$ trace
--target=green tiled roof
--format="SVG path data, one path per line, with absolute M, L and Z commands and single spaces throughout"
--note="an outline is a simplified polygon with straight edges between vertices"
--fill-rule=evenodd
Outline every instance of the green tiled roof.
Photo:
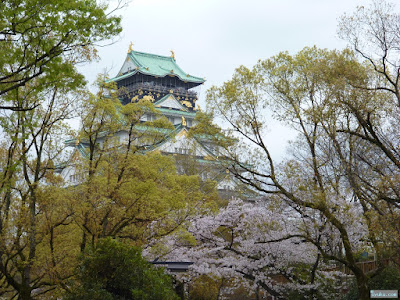
M 135 69 L 130 72 L 116 77 L 111 79 L 110 81 L 118 81 L 125 78 L 135 74 L 140 73 L 153 76 L 165 77 L 166 76 L 175 76 L 179 78 L 183 81 L 202 84 L 206 81 L 202 78 L 193 76 L 186 73 L 178 66 L 174 58 L 169 56 L 163 56 L 152 54 L 135 51 L 128 52 L 127 59 L 131 60 L 136 67 Z
M 156 110 L 160 112 L 165 115 L 170 115 L 185 116 L 194 118 L 196 114 L 196 112 L 190 112 L 175 110 L 166 108 L 162 108 L 156 107 Z

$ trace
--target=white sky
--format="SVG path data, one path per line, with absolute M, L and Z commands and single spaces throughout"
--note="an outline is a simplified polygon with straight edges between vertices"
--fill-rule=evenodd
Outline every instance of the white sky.
M 170 55 L 170 50 L 174 51 L 177 62 L 184 71 L 195 76 L 203 77 L 207 80 L 201 89 L 199 104 L 204 108 L 205 104 L 204 98 L 206 90 L 213 85 L 219 85 L 230 78 L 235 68 L 241 65 L 250 67 L 256 63 L 258 59 L 265 59 L 282 51 L 289 51 L 292 55 L 308 45 L 331 49 L 345 47 L 345 43 L 338 38 L 336 32 L 339 17 L 345 12 L 352 13 L 358 5 L 368 5 L 369 1 L 365 0 L 223 0 L 133 0 L 126 9 L 121 11 L 123 32 L 114 44 L 99 49 L 100 61 L 81 68 L 89 82 L 93 82 L 98 74 L 106 69 L 111 77 L 115 76 L 125 59 L 130 42 L 134 43 L 134 50 L 162 55 Z M 272 139 L 278 144 L 284 143 L 285 135 L 281 130 L 271 130 Z

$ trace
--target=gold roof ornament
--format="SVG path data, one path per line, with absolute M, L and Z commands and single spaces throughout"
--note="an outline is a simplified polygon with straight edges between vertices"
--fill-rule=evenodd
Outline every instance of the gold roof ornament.
M 199 104 L 197 104 L 197 107 L 198 111 L 201 111 L 201 108 Z
M 171 54 L 171 56 L 175 61 L 175 55 L 173 50 L 170 50 Z
M 186 106 L 187 107 L 192 107 L 192 104 L 188 101 L 184 100 L 183 102 L 182 100 L 182 104 Z
M 186 120 L 184 116 L 180 117 L 182 118 L 182 126 L 186 126 L 187 124 L 186 125 Z
M 129 46 L 128 53 L 132 52 L 133 50 L 133 45 L 134 45 L 132 41 Z
M 75 146 L 78 146 L 80 144 L 80 140 L 81 138 L 79 133 L 75 141 Z

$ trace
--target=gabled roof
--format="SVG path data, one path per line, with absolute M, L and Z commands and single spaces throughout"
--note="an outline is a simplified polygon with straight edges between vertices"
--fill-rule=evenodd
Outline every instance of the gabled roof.
M 186 111 L 188 111 L 187 107 L 186 107 L 179 102 L 175 97 L 175 96 L 171 94 L 168 94 L 153 104 L 157 107 L 163 107 L 168 108 L 181 110 Z
M 64 141 L 64 144 L 69 147 L 73 147 L 81 153 L 84 157 L 88 157 L 87 149 L 84 146 L 80 141 L 81 140 L 77 139 L 73 138 L 75 139 L 71 139 Z
M 188 128 L 180 124 L 176 127 L 175 134 L 173 139 L 168 139 L 157 145 L 148 149 L 151 151 L 155 150 L 159 150 L 162 152 L 169 152 L 166 151 L 168 147 L 176 145 L 181 145 L 181 141 L 188 139 Z M 202 142 L 195 138 L 193 141 L 196 145 L 195 147 L 197 152 L 195 155 L 197 160 L 204 160 L 200 158 L 203 158 L 207 162 L 211 161 L 216 162 L 216 156 L 208 149 L 204 146 Z M 185 146 L 187 143 L 185 141 Z
M 174 57 L 168 56 L 163 56 L 141 52 L 131 50 L 128 54 L 125 62 L 117 76 L 109 81 L 118 81 L 131 76 L 137 73 L 141 73 L 147 75 L 162 77 L 169 76 L 175 76 L 182 80 L 182 81 L 196 83 L 200 84 L 206 81 L 202 78 L 193 76 L 186 73 L 178 66 Z

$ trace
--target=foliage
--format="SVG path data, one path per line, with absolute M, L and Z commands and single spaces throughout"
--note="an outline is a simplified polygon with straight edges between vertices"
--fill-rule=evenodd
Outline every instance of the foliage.
M 0 167 L 0 297 L 30 299 L 52 294 L 57 296 L 65 281 L 72 273 L 75 258 L 78 254 L 76 230 L 72 217 L 74 212 L 69 191 L 62 188 L 62 179 L 54 172 L 61 160 L 65 137 L 71 133 L 65 121 L 75 117 L 84 82 L 83 76 L 76 71 L 75 64 L 95 58 L 95 43 L 111 38 L 121 31 L 120 18 L 106 12 L 106 6 L 98 5 L 96 1 L 65 1 L 7 0 L 0 3 L 0 49 L 3 54 L 0 59 L 0 124 L 1 130 Z
M 372 80 L 357 86 L 360 88 L 374 90 L 384 90 L 393 96 L 397 106 L 400 106 L 400 95 L 398 87 L 400 76 L 398 72 L 399 64 L 399 47 L 400 35 L 398 29 L 400 24 L 399 15 L 395 4 L 385 1 L 375 1 L 369 6 L 359 6 L 356 11 L 351 14 L 344 14 L 341 19 L 339 25 L 339 36 L 343 39 L 349 42 L 352 49 L 374 69 L 376 78 L 381 80 Z
M 219 291 L 221 283 L 221 280 L 215 279 L 217 278 L 212 278 L 206 275 L 202 275 L 191 281 L 189 291 L 189 299 L 194 300 L 209 300 L 218 299 Z
M 1 2 L 0 7 L 1 14 L 0 21 L 0 49 L 3 54 L 0 60 L 0 98 L 3 102 L 0 108 L 16 110 L 25 110 L 35 108 L 37 103 L 20 103 L 11 105 L 3 96 L 14 90 L 29 84 L 41 89 L 48 87 L 60 71 L 67 77 L 76 76 L 74 68 L 75 63 L 91 60 L 96 56 L 95 44 L 113 37 L 121 32 L 120 18 L 106 12 L 107 6 L 99 4 L 93 0 L 56 1 L 52 0 L 41 1 L 37 0 L 7 0 Z M 83 77 L 79 75 L 78 80 L 83 81 Z
M 398 267 L 390 265 L 384 268 L 379 274 L 369 280 L 369 285 L 371 290 L 375 289 L 376 290 L 398 290 L 400 286 L 400 271 Z M 354 282 L 353 284 L 348 292 L 345 297 L 346 300 L 353 300 L 359 299 L 359 294 L 357 288 L 357 286 Z
M 57 83 L 51 88 L 44 90 L 30 89 L 29 85 L 11 92 L 4 96 L 17 103 L 22 100 L 28 103 L 41 103 L 33 110 L 4 111 L 0 119 L 4 138 L 0 150 L 1 175 L 0 180 L 0 238 L 0 295 L 7 298 L 18 297 L 25 300 L 40 297 L 59 297 L 73 271 L 78 256 L 90 243 L 93 247 L 99 238 L 109 236 L 133 240 L 137 244 L 180 228 L 194 211 L 198 211 L 207 200 L 200 189 L 198 176 L 180 176 L 176 174 L 174 161 L 157 153 L 144 154 L 146 147 L 165 140 L 172 132 L 173 127 L 167 120 L 160 120 L 139 128 L 140 118 L 144 113 L 154 109 L 149 102 L 135 103 L 122 107 L 116 97 L 117 92 L 112 93 L 107 84 L 99 86 L 105 91 L 110 91 L 108 96 L 100 99 L 88 92 L 82 92 L 80 82 L 59 73 L 55 79 Z M 71 132 L 65 122 L 83 108 L 87 108 L 88 116 L 82 120 L 84 124 L 80 139 L 87 142 L 89 155 L 78 156 L 76 151 L 71 158 L 72 166 L 63 164 L 64 142 Z M 61 168 L 72 168 L 85 174 L 80 185 L 66 188 L 62 179 L 55 171 Z M 128 144 L 117 143 L 114 135 L 120 131 L 128 132 Z M 87 102 L 77 101 L 85 95 Z M 137 144 L 138 137 L 146 143 Z
M 3 112 L 0 118 L 2 130 L 0 190 L 0 219 L 1 251 L 0 270 L 2 279 L 0 292 L 11 298 L 17 295 L 22 299 L 31 299 L 32 295 L 43 294 L 53 290 L 56 283 L 68 277 L 70 268 L 65 253 L 72 249 L 59 238 L 63 237 L 73 240 L 73 236 L 65 235 L 66 228 L 70 229 L 73 211 L 68 203 L 68 192 L 61 188 L 62 179 L 53 172 L 64 147 L 63 140 L 70 131 L 65 121 L 73 115 L 77 94 L 71 89 L 80 87 L 74 78 L 65 77 L 61 71 L 54 79 L 62 86 L 53 86 L 45 90 L 31 89 L 30 85 L 15 90 L 5 96 L 12 103 L 34 103 L 38 105 L 35 109 L 26 111 Z
M 370 285 L 371 289 L 398 289 L 400 286 L 400 271 L 398 267 L 393 265 L 389 265 L 380 273 L 374 277 L 370 279 Z
M 197 289 L 201 288 L 201 284 L 209 281 L 214 282 L 212 286 L 222 286 L 216 291 L 222 295 L 234 292 L 235 288 L 245 286 L 249 294 L 260 288 L 276 297 L 289 297 L 288 293 L 293 290 L 302 295 L 312 295 L 316 297 L 334 297 L 340 289 L 341 284 L 338 280 L 340 273 L 329 271 L 329 266 L 321 260 L 316 248 L 300 238 L 290 240 L 285 237 L 290 234 L 294 235 L 300 232 L 297 227 L 303 222 L 300 217 L 290 216 L 290 210 L 283 205 L 274 206 L 278 203 L 244 203 L 240 201 L 231 201 L 225 208 L 221 208 L 218 213 L 206 215 L 194 220 L 188 230 L 195 239 L 195 243 L 182 235 L 170 235 L 163 240 L 164 253 L 160 253 L 160 248 L 146 251 L 146 255 L 161 255 L 164 259 L 171 260 L 181 259 L 194 262 L 189 274 L 184 276 Z M 321 228 L 321 235 L 326 232 Z M 221 280 L 225 283 L 223 290 Z M 209 288 L 208 293 L 213 292 Z
M 141 121 L 145 114 L 158 114 L 150 100 L 146 99 L 123 106 L 119 103 L 114 83 L 104 84 L 104 80 L 99 80 L 99 90 L 97 95 L 89 95 L 82 116 L 82 129 L 75 144 L 83 147 L 83 156 L 77 155 L 71 167 L 82 179 L 73 191 L 80 204 L 75 220 L 82 230 L 81 250 L 85 249 L 88 241 L 95 243 L 98 238 L 109 236 L 132 240 L 139 244 L 158 235 L 164 235 L 177 229 L 185 222 L 188 217 L 208 202 L 208 197 L 203 193 L 197 176 L 183 176 L 176 173 L 175 162 L 172 158 L 153 151 L 155 146 L 171 138 L 175 134 L 174 127 L 165 117 L 152 121 Z
M 0 298 L 29 299 L 59 297 L 73 273 L 79 254 L 85 250 L 87 244 L 95 245 L 99 237 L 118 236 L 142 244 L 144 240 L 167 234 L 181 227 L 190 215 L 208 201 L 202 192 L 197 176 L 177 176 L 173 160 L 156 153 L 144 154 L 174 134 L 174 127 L 164 117 L 142 125 L 140 119 L 146 113 L 158 114 L 149 99 L 121 106 L 115 86 L 102 77 L 98 82 L 99 91 L 97 95 L 84 90 L 84 78 L 75 68 L 76 64 L 97 58 L 95 46 L 121 32 L 120 19 L 105 5 L 93 0 L 55 1 L 7 0 L 0 3 L 0 49 L 3 54 L 0 60 L 0 128 L 1 133 L 0 156 Z M 76 140 L 86 141 L 88 156 L 79 157 L 75 151 L 70 161 L 64 151 L 66 138 L 73 134 L 65 121 L 78 116 L 82 119 L 82 130 Z M 74 166 L 84 181 L 80 186 L 67 188 L 58 171 Z M 118 143 L 115 135 L 122 132 L 128 139 L 127 143 Z M 127 1 L 118 1 L 118 8 L 125 5 Z M 209 191 L 214 192 L 214 188 L 210 185 Z
M 150 300 L 179 299 L 173 289 L 172 280 L 170 276 L 166 275 L 162 269 L 157 269 L 143 259 L 139 248 L 131 247 L 108 237 L 107 239 L 101 239 L 94 248 L 87 251 L 83 257 L 78 269 L 78 279 L 79 285 L 76 285 L 67 295 L 66 299 L 86 299 L 90 300 L 117 299 L 143 299 Z
M 293 56 L 284 52 L 258 63 L 254 68 L 238 67 L 231 80 L 218 87 L 212 87 L 208 92 L 208 109 L 230 127 L 224 133 L 228 139 L 236 138 L 238 142 L 234 147 L 220 143 L 225 149 L 225 155 L 230 164 L 229 169 L 239 179 L 261 193 L 272 196 L 288 205 L 293 214 L 299 214 L 303 220 L 293 233 L 289 233 L 281 240 L 301 238 L 315 246 L 324 260 L 334 260 L 349 267 L 356 277 L 361 299 L 367 299 L 369 294 L 368 278 L 375 273 L 367 274 L 357 265 L 358 255 L 371 245 L 376 253 L 381 267 L 385 258 L 398 254 L 395 240 L 398 235 L 398 226 L 386 220 L 398 220 L 399 197 L 398 182 L 399 175 L 398 130 L 399 123 L 398 86 L 399 67 L 397 52 L 399 48 L 398 32 L 391 29 L 398 28 L 398 15 L 389 10 L 390 6 L 376 4 L 371 10 L 360 9 L 356 17 L 344 18 L 345 34 L 355 48 L 355 53 L 347 49 L 342 51 L 331 51 L 314 48 L 306 48 Z M 269 121 L 264 114 L 268 109 L 274 117 L 298 132 L 298 138 L 290 144 L 290 155 L 282 164 L 271 156 L 269 142 L 266 137 Z M 382 51 L 374 52 L 362 40 Z M 360 63 L 357 59 L 357 53 L 366 61 Z M 385 240 L 385 250 L 382 245 L 381 240 Z

